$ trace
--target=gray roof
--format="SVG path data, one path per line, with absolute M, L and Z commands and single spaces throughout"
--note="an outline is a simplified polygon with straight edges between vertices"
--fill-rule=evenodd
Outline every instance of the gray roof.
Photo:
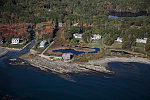
M 47 42 L 48 41 L 44 40 L 40 42 L 40 46 L 44 47 Z
M 71 54 L 69 53 L 63 53 L 62 57 L 64 60 L 68 60 L 71 59 Z

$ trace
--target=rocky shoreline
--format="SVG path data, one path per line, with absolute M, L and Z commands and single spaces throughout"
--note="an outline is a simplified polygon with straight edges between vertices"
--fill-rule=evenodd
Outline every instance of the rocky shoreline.
M 9 50 L 1 47 L 0 48 L 0 57 L 4 56 L 8 51 Z
M 60 60 L 56 61 L 52 61 L 42 57 L 36 56 L 33 57 L 29 58 L 31 57 L 25 58 L 27 57 L 20 57 L 23 59 L 28 61 L 31 65 L 41 69 L 41 70 L 46 71 L 50 71 L 62 74 L 77 73 L 90 72 L 105 73 L 113 74 L 114 72 L 109 70 L 107 67 L 100 65 L 96 65 L 87 63 L 81 64 L 75 63 L 65 62 Z
M 35 57 L 31 57 L 25 58 L 27 57 L 20 57 L 23 59 L 27 61 L 33 66 L 38 68 L 44 71 L 50 71 L 61 74 L 78 73 L 90 72 L 103 73 L 114 74 L 114 72 L 110 70 L 109 71 L 108 64 L 110 62 L 137 62 L 141 63 L 150 64 L 150 60 L 146 58 L 133 57 L 129 58 L 121 57 L 109 57 L 93 61 L 88 61 L 90 62 L 79 64 L 81 63 L 75 63 L 65 62 L 60 60 L 56 61 L 52 61 L 48 59 L 38 56 L 33 56 Z
M 110 70 L 109 71 L 108 64 L 110 62 L 137 62 L 141 63 L 150 64 L 150 60 L 146 58 L 134 57 L 129 58 L 125 57 L 108 57 L 92 61 L 91 61 L 84 63 L 79 63 L 65 62 L 60 60 L 54 61 L 50 60 L 49 56 L 44 56 L 44 57 L 39 55 L 33 54 L 31 52 L 29 53 L 24 55 L 20 57 L 20 58 L 25 60 L 31 64 L 29 65 L 31 65 L 40 69 L 44 71 L 50 71 L 56 73 L 62 74 L 77 73 L 91 72 L 102 73 L 114 74 L 114 72 Z M 15 65 L 19 64 L 22 65 L 27 64 L 26 62 L 16 61 L 18 60 L 13 61 L 14 59 L 9 60 L 12 61 L 9 63 Z M 5 48 L 0 48 L 0 57 L 6 54 L 9 50 Z
M 100 60 L 90 61 L 87 63 L 92 64 L 106 66 L 108 66 L 108 63 L 113 62 L 135 62 L 147 64 L 150 64 L 150 60 L 146 58 L 136 57 L 128 57 L 130 58 L 124 57 L 107 57 Z

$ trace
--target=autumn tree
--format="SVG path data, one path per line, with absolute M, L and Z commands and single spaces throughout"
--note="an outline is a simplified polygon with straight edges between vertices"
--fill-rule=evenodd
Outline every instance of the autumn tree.
M 149 39 L 148 37 L 147 42 L 145 45 L 145 51 L 146 51 L 148 56 L 150 57 L 150 37 Z

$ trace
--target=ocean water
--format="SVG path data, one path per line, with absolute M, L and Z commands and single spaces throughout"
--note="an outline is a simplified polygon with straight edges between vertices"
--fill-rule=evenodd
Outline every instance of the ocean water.
M 34 40 L 31 44 L 19 52 L 17 51 L 8 52 L 4 57 L 0 58 L 0 100 L 11 100 L 13 99 L 4 99 L 4 97 L 6 98 L 6 95 L 12 96 L 12 98 L 19 100 L 150 100 L 150 65 L 138 63 L 127 63 L 113 62 L 109 63 L 110 70 L 117 72 L 113 75 L 111 75 L 99 73 L 90 73 L 74 74 L 70 74 L 71 79 L 72 81 L 63 78 L 58 75 L 54 74 L 50 72 L 44 72 L 36 68 L 29 65 L 20 66 L 20 65 L 16 66 L 8 64 L 10 63 L 9 59 L 12 58 L 17 58 L 23 54 L 26 54 L 33 45 L 34 45 L 35 41 Z
M 8 59 L 1 59 L 0 62 L 0 97 L 2 97 L 7 94 L 12 96 L 20 100 L 150 100 L 150 65 L 143 64 L 139 63 L 125 63 L 115 62 L 109 63 L 110 69 L 116 72 L 114 75 L 111 75 L 99 73 L 92 73 L 74 74 L 70 74 L 71 78 L 75 81 L 70 81 L 60 77 L 59 75 L 54 74 L 41 71 L 38 69 L 31 66 L 13 66 L 8 64 Z

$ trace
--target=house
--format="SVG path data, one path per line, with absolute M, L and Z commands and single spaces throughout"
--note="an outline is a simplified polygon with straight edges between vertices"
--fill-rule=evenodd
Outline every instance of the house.
M 0 44 L 3 44 L 4 43 L 4 39 L 2 38 L 0 38 Z
M 96 40 L 101 39 L 101 35 L 97 34 L 94 34 L 91 38 L 91 39 Z
M 74 26 L 78 26 L 80 24 L 78 23 L 74 24 L 72 25 Z
M 48 9 L 49 13 L 51 10 L 52 9 Z
M 12 38 L 11 43 L 12 44 L 19 44 L 20 43 L 20 39 L 18 38 Z
M 63 23 L 58 23 L 58 26 L 61 27 L 65 24 Z
M 4 43 L 3 40 L 0 40 L 0 44 L 3 44 Z
M 136 39 L 136 42 L 139 43 L 147 43 L 147 38 L 143 38 L 145 39 Z
M 82 38 L 82 34 L 73 34 L 73 37 L 76 38 Z
M 122 42 L 124 40 L 122 38 L 118 37 L 116 41 L 118 42 Z
M 63 53 L 62 55 L 62 59 L 65 60 L 71 60 L 73 56 L 73 54 L 71 53 Z
M 48 43 L 46 42 L 48 41 L 44 40 L 40 42 L 40 46 L 41 48 L 44 47 L 46 47 L 44 46 Z

